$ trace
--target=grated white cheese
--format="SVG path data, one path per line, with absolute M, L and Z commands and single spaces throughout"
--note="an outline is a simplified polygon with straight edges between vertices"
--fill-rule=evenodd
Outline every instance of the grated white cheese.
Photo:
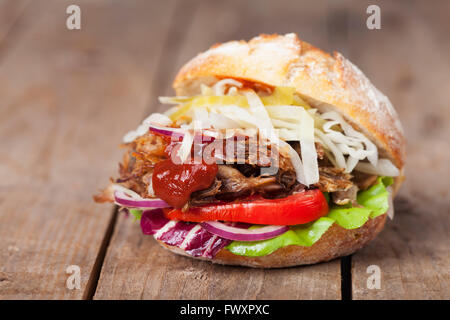
M 130 131 L 123 137 L 123 142 L 125 143 L 129 143 L 148 132 L 150 125 L 153 124 L 163 126 L 167 126 L 172 124 L 172 123 L 171 119 L 166 116 L 166 115 L 158 113 L 154 113 L 145 119 L 144 119 L 142 123 L 136 130 Z
M 205 96 L 244 95 L 248 103 L 249 108 L 233 104 L 196 107 L 188 111 L 187 118 L 193 119 L 189 122 L 181 122 L 180 127 L 186 129 L 183 140 L 177 154 L 183 162 L 188 158 L 193 144 L 194 136 L 191 128 L 202 129 L 215 129 L 258 130 L 260 136 L 281 147 L 287 152 L 296 171 L 297 180 L 306 185 L 316 184 L 319 180 L 319 173 L 315 141 L 320 142 L 323 146 L 327 155 L 336 167 L 344 168 L 346 173 L 355 170 L 389 176 L 395 176 L 399 174 L 398 170 L 388 159 L 379 159 L 377 147 L 363 134 L 355 130 L 339 113 L 332 111 L 321 114 L 315 109 L 306 110 L 300 106 L 285 105 L 265 106 L 259 96 L 251 89 L 242 89 L 243 83 L 233 79 L 224 79 L 217 82 L 211 87 L 201 84 L 201 93 Z M 129 142 L 147 131 L 150 123 L 157 123 L 161 125 L 169 125 L 173 123 L 167 116 L 176 111 L 178 107 L 174 107 L 164 114 L 153 114 L 148 118 L 134 131 L 129 132 L 123 139 Z M 163 102 L 183 104 L 188 101 L 189 97 L 162 97 Z M 296 141 L 300 143 L 301 150 L 300 155 L 285 141 Z
M 299 127 L 300 135 L 301 158 L 302 158 L 304 174 L 306 185 L 316 184 L 319 180 L 319 175 L 317 158 L 317 154 L 315 146 L 314 137 L 314 121 L 312 117 L 303 109 Z

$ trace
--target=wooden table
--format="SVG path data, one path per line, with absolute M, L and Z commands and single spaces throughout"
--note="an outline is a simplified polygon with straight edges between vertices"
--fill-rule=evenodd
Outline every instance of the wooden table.
M 380 1 L 382 30 L 368 30 L 365 23 L 369 1 L 277 1 L 100 1 L 39 1 L 1 0 L 0 8 L 0 299 L 355 299 L 450 299 L 450 207 L 449 194 L 450 80 L 449 1 Z M 179 67 L 196 54 L 214 43 L 234 39 L 249 39 L 258 33 L 280 33 L 297 32 L 301 38 L 329 51 L 340 51 L 358 65 L 393 102 L 402 120 L 408 141 L 407 179 L 395 202 L 396 216 L 374 242 L 351 257 L 313 266 L 271 270 L 263 270 L 218 266 L 174 255 L 158 247 L 151 238 L 142 235 L 138 224 L 120 214 L 110 205 L 96 205 L 91 198 L 116 172 L 121 153 L 118 144 L 127 130 L 136 127 L 147 114 L 163 108 L 157 101 L 157 95 L 172 95 L 171 82 Z M 82 13 L 81 30 L 67 30 L 66 25 L 66 7 L 71 4 L 79 4 Z M 375 264 L 381 269 L 381 289 L 367 289 L 367 267 Z M 80 266 L 81 289 L 69 290 L 66 286 L 69 265 Z

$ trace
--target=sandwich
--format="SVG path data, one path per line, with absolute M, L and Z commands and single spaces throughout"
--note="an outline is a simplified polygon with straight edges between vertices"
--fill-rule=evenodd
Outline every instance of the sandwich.
M 140 222 L 143 234 L 152 236 L 163 247 L 175 253 L 220 264 L 267 268 L 284 267 L 317 263 L 348 255 L 362 248 L 382 231 L 387 217 L 394 218 L 393 198 L 404 178 L 405 141 L 401 124 L 389 99 L 379 91 L 355 65 L 338 53 L 331 55 L 301 40 L 294 34 L 280 35 L 261 35 L 248 41 L 233 41 L 216 45 L 198 55 L 181 68 L 173 83 L 174 97 L 159 97 L 160 102 L 168 105 L 166 112 L 151 114 L 134 130 L 127 133 L 122 140 L 125 151 L 118 176 L 94 198 L 98 202 L 113 202 Z

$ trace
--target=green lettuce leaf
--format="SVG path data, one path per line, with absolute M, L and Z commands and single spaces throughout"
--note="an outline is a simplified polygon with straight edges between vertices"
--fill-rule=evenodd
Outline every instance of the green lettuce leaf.
M 332 219 L 340 226 L 346 229 L 355 229 L 360 227 L 367 222 L 372 211 L 367 208 L 336 206 L 331 207 L 329 212 L 327 216 Z
M 246 256 L 263 256 L 271 253 L 282 247 L 290 245 L 310 246 L 316 242 L 328 229 L 334 222 L 334 220 L 327 217 L 322 217 L 315 221 L 304 225 L 294 226 L 288 231 L 281 235 L 271 239 L 259 241 L 234 241 L 227 246 L 226 248 L 234 254 Z
M 138 209 L 129 209 L 129 211 L 134 217 L 134 221 L 137 221 L 141 219 L 142 215 L 142 210 Z
M 370 218 L 374 218 L 383 214 L 386 213 L 389 207 L 389 203 L 388 200 L 389 194 L 386 188 L 387 187 L 393 184 L 394 181 L 392 177 L 380 177 L 376 180 L 379 182 L 366 190 L 359 192 L 357 198 L 357 202 L 361 205 L 371 210 Z
M 353 207 L 349 205 L 342 206 L 332 205 L 329 212 L 326 217 L 322 217 L 317 220 L 307 224 L 294 226 L 287 232 L 277 237 L 267 240 L 248 242 L 250 241 L 233 241 L 225 248 L 237 255 L 256 257 L 254 256 L 263 256 L 271 253 L 282 247 L 290 245 L 306 246 L 309 247 L 316 243 L 334 222 L 346 229 L 355 229 L 361 227 L 367 222 L 369 218 L 374 218 L 385 213 L 388 209 L 388 192 L 385 188 L 393 183 L 392 177 L 379 177 L 376 184 L 366 190 L 358 192 L 357 201 L 361 207 Z

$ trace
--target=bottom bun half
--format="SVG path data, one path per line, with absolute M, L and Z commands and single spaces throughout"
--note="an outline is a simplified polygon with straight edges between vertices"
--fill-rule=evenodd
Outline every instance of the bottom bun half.
M 230 265 L 236 265 L 259 268 L 277 268 L 313 264 L 328 261 L 333 259 L 351 254 L 360 249 L 377 236 L 383 228 L 386 220 L 386 213 L 367 222 L 361 227 L 357 229 L 348 230 L 341 227 L 336 224 L 332 225 L 319 241 L 310 247 L 305 247 L 292 245 L 281 248 L 268 255 L 259 257 L 249 257 L 236 255 L 225 249 L 218 252 L 214 259 L 209 259 L 198 257 L 193 257 L 187 254 L 181 249 L 158 241 L 161 245 L 172 252 L 196 259 L 204 260 L 219 264 Z

